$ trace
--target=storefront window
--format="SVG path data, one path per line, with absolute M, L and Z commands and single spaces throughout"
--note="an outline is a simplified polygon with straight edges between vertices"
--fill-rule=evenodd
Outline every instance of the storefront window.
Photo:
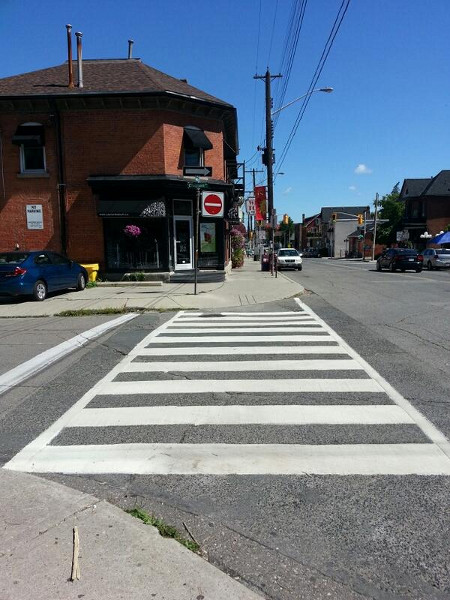
M 124 218 L 104 219 L 104 229 L 106 252 L 106 270 L 131 271 L 168 270 L 166 220 L 159 218 L 149 219 L 133 218 Z

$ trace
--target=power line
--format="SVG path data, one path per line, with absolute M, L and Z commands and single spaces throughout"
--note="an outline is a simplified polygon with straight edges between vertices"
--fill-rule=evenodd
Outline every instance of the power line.
M 276 0 L 275 12 L 274 16 L 273 21 L 271 36 L 269 48 L 269 52 L 267 64 L 270 65 L 270 61 L 272 48 L 273 39 L 275 28 L 277 15 L 278 5 L 278 0 Z
M 300 108 L 295 122 L 288 137 L 288 139 L 283 149 L 279 163 L 277 174 L 280 170 L 288 152 L 310 100 L 312 90 L 314 89 L 321 74 L 343 20 L 350 4 L 350 0 L 342 0 L 342 2 L 325 45 L 313 76 L 310 83 L 307 94 Z
M 304 17 L 307 4 L 307 0 L 294 0 L 291 12 L 290 21 L 290 26 L 286 38 L 281 64 L 279 71 L 283 73 L 284 77 L 282 83 L 277 88 L 277 99 L 275 104 L 275 108 L 279 108 L 283 105 L 290 78 L 291 73 L 296 53 Z M 275 117 L 274 124 L 275 129 L 279 116 L 279 114 Z

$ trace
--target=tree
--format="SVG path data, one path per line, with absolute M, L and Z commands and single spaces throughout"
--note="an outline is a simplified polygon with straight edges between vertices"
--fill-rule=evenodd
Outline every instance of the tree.
M 377 233 L 377 243 L 389 245 L 396 241 L 396 233 L 400 228 L 404 214 L 405 206 L 403 202 L 398 200 L 400 194 L 399 189 L 399 181 L 393 188 L 390 194 L 384 195 L 379 202 L 379 210 L 378 215 L 380 219 L 388 219 L 388 222 L 379 226 Z

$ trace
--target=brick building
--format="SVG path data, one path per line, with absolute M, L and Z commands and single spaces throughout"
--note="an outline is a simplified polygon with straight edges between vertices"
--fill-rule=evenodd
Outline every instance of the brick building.
M 171 77 L 134 58 L 110 60 L 83 60 L 79 85 L 69 86 L 69 63 L 21 75 L 0 79 L 0 250 L 45 248 L 61 252 L 80 262 L 99 262 L 103 272 L 118 274 L 131 271 L 169 272 L 192 269 L 197 191 L 188 186 L 194 178 L 184 176 L 184 167 L 210 167 L 207 190 L 224 199 L 224 217 L 199 217 L 199 267 L 224 269 L 229 261 L 226 245 L 229 212 L 237 198 L 233 178 L 237 176 L 237 115 L 233 106 L 189 85 L 187 81 Z
M 409 241 L 417 248 L 423 248 L 426 244 L 426 239 L 419 237 L 426 232 L 434 236 L 442 230 L 446 230 L 450 223 L 450 170 L 442 170 L 435 177 L 419 179 L 405 179 L 400 192 L 399 201 L 405 202 L 405 212 L 402 225 Z

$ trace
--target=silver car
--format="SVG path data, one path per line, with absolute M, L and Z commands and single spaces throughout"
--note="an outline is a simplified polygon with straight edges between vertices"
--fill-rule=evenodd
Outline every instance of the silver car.
M 444 268 L 450 268 L 450 249 L 427 249 L 423 251 L 424 265 L 428 270 Z

